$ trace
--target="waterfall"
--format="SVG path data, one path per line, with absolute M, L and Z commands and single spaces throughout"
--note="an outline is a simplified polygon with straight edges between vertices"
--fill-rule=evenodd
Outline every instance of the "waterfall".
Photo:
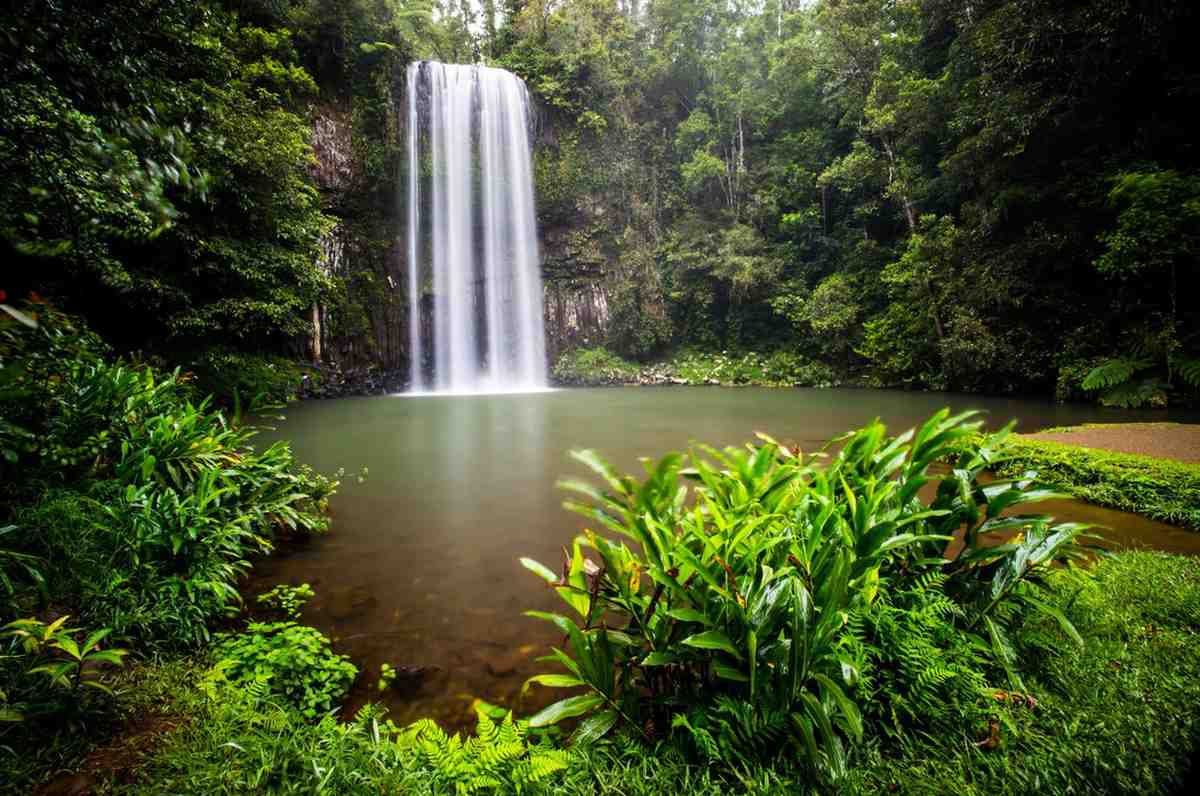
M 413 392 L 494 392 L 544 389 L 546 384 L 543 302 L 533 190 L 529 95 L 523 82 L 509 71 L 479 66 L 451 65 L 425 61 L 410 64 L 407 73 L 407 139 L 409 163 L 407 237 L 411 382 Z M 426 284 L 432 288 L 432 306 L 420 300 Z

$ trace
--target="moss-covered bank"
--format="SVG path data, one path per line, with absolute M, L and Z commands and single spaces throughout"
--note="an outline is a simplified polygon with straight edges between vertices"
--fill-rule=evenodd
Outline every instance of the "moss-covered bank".
M 1141 455 L 1087 448 L 1055 441 L 1018 436 L 1010 437 L 1007 450 L 1008 458 L 998 469 L 999 474 L 1009 476 L 1032 470 L 1038 472 L 1040 480 L 1080 499 L 1195 530 L 1200 530 L 1200 465 Z

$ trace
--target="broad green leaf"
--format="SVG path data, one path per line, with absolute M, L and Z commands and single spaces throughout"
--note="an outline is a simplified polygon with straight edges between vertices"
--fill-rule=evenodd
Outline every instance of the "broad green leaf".
M 531 677 L 526 680 L 522 687 L 521 692 L 523 694 L 527 692 L 532 684 L 538 684 L 549 687 L 556 688 L 565 688 L 583 686 L 587 684 L 575 676 L 563 674 L 540 674 Z
M 707 625 L 711 625 L 712 623 L 703 612 L 687 608 L 679 608 L 669 610 L 665 613 L 674 619 L 685 622 L 692 622 Z
M 652 667 L 678 663 L 680 660 L 678 656 L 672 653 L 662 652 L 652 652 L 645 657 L 640 664 L 644 667 Z
M 548 583 L 555 583 L 558 579 L 558 575 L 540 563 L 530 558 L 523 557 L 518 560 L 523 567 L 533 572 L 542 578 Z
M 718 677 L 731 681 L 749 683 L 751 678 L 737 668 L 722 664 L 713 664 L 713 671 Z
M 604 697 L 598 694 L 588 694 L 568 698 L 552 704 L 529 719 L 529 727 L 541 727 L 553 725 L 565 719 L 581 715 L 604 703 Z
M 743 656 L 734 645 L 731 639 L 723 633 L 717 630 L 710 630 L 684 638 L 682 644 L 702 649 L 724 651 L 741 660 Z
M 596 713 L 582 721 L 572 736 L 572 744 L 585 746 L 598 740 L 610 730 L 619 718 L 618 711 L 610 709 Z

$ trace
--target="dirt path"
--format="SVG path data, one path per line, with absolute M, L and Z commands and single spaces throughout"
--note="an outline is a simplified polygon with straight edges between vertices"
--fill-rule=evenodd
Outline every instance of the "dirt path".
M 1191 463 L 1200 463 L 1200 424 L 1158 423 L 1115 423 L 1111 424 L 1089 424 L 1065 430 L 1020 435 L 1024 438 L 1051 441 L 1091 448 L 1142 455 Z

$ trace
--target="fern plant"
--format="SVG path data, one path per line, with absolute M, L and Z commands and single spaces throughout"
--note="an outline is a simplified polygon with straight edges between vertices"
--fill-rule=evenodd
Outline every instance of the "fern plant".
M 931 571 L 895 593 L 886 593 L 872 605 L 860 609 L 847 619 L 846 648 L 864 671 L 856 686 L 855 695 L 866 708 L 866 716 L 896 738 L 906 736 L 913 728 L 949 730 L 980 719 L 988 683 L 983 671 L 987 663 L 971 636 L 962 632 L 959 626 L 966 612 L 943 591 L 949 575 Z
M 1200 359 L 1168 355 L 1162 363 L 1145 356 L 1116 357 L 1102 362 L 1087 374 L 1081 385 L 1085 391 L 1098 392 L 1100 401 L 1103 405 L 1121 408 L 1162 407 L 1169 403 L 1171 390 L 1179 383 L 1194 390 L 1200 390 Z
M 546 783 L 551 776 L 567 767 L 569 752 L 542 743 L 528 744 L 528 722 L 515 720 L 509 711 L 500 722 L 494 721 L 484 710 L 477 708 L 478 721 L 475 735 L 464 740 L 458 734 L 449 735 L 432 719 L 423 719 L 406 728 L 396 740 L 399 744 L 413 748 L 432 771 L 435 781 L 452 786 L 461 795 L 498 791 L 514 791 L 519 794 L 534 786 Z
M 1146 359 L 1118 357 L 1103 362 L 1088 373 L 1081 384 L 1085 391 L 1100 392 L 1099 400 L 1103 405 L 1124 408 L 1136 408 L 1144 406 L 1164 406 L 1167 401 L 1166 383 L 1155 374 L 1145 372 L 1154 367 L 1154 363 Z

